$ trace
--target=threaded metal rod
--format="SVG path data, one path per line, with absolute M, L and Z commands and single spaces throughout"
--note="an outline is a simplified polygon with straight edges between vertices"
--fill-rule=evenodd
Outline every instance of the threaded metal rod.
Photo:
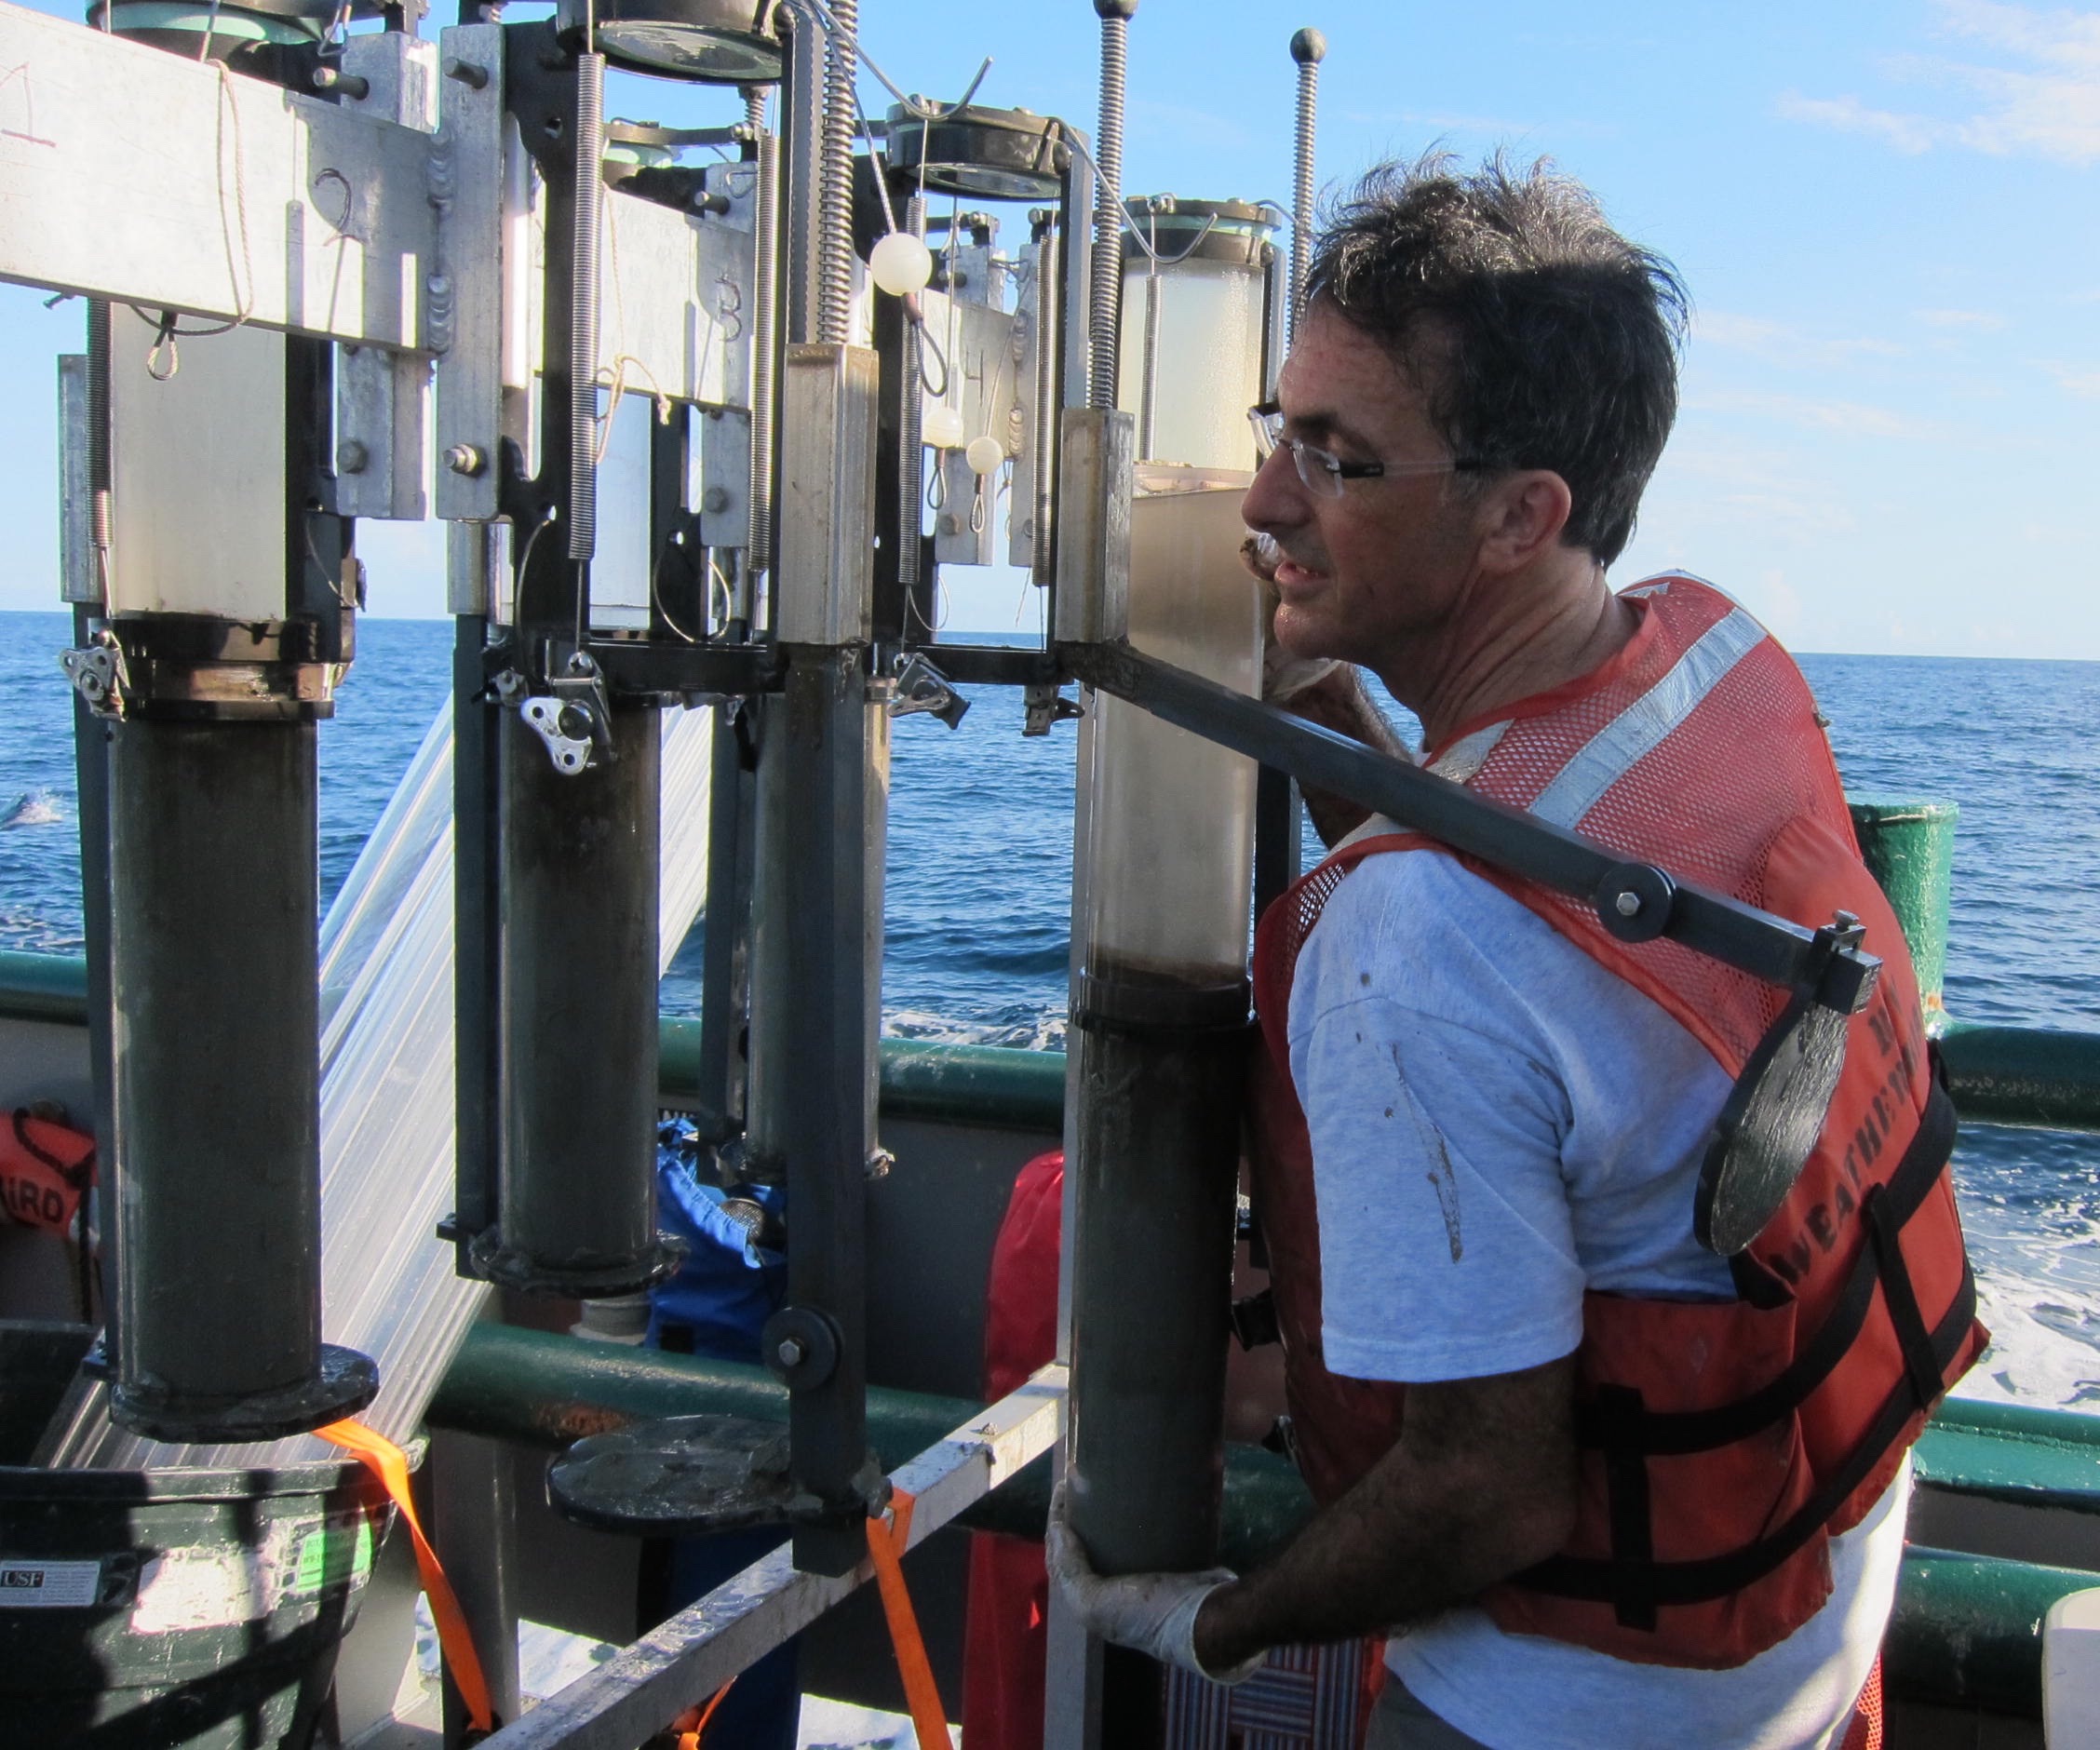
M 765 88 L 746 88 L 747 119 L 755 131 L 756 193 L 754 312 L 750 380 L 751 449 L 749 569 L 755 580 L 771 569 L 773 544 L 772 495 L 774 455 L 775 349 L 777 330 L 779 141 L 765 127 Z
M 828 344 L 846 344 L 850 340 L 850 308 L 853 290 L 854 252 L 852 224 L 853 139 L 857 120 L 855 54 L 858 0 L 831 0 L 833 29 L 827 33 L 824 88 L 823 149 L 820 180 L 818 341 Z
M 1119 312 L 1123 272 L 1122 226 L 1122 175 L 1127 56 L 1127 19 L 1135 9 L 1135 0 L 1095 0 L 1101 19 L 1099 108 L 1094 152 L 1098 175 L 1095 207 L 1095 236 L 1090 304 L 1089 406 L 1111 410 L 1117 401 Z
M 1298 68 L 1294 164 L 1294 201 L 1289 268 L 1290 276 L 1288 333 L 1295 337 L 1309 265 L 1313 222 L 1316 132 L 1319 66 L 1327 47 L 1323 34 L 1310 27 L 1298 31 L 1291 39 L 1290 51 Z
M 595 549 L 598 317 L 599 302 L 599 245 L 603 141 L 604 56 L 589 51 L 578 57 L 578 91 L 572 240 L 570 367 L 571 407 L 568 557 L 574 561 L 589 560 Z

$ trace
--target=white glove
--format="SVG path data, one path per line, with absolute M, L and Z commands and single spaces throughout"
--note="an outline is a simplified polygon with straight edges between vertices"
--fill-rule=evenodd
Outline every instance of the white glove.
M 1250 535 L 1241 548 L 1243 560 L 1260 585 L 1264 638 L 1260 697 L 1266 702 L 1283 706 L 1319 684 L 1342 665 L 1338 659 L 1307 659 L 1294 657 L 1278 643 L 1274 636 L 1272 624 L 1279 599 L 1273 579 L 1281 553 L 1272 537 L 1259 533 Z
M 1200 1662 L 1193 1648 L 1193 1624 L 1204 1600 L 1216 1589 L 1237 1579 L 1232 1571 L 1221 1568 L 1188 1573 L 1141 1573 L 1109 1579 L 1097 1574 L 1066 1514 L 1066 1484 L 1061 1479 L 1052 1498 L 1045 1535 L 1046 1566 L 1053 1583 L 1085 1627 L 1101 1639 L 1133 1649 L 1213 1682 L 1232 1686 L 1248 1678 L 1261 1666 L 1267 1654 L 1259 1653 L 1222 1672 L 1210 1670 Z

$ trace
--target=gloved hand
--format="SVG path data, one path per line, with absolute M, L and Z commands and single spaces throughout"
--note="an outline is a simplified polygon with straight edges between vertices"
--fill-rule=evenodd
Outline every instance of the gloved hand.
M 1051 1580 L 1089 1632 L 1113 1644 L 1129 1647 L 1213 1682 L 1231 1685 L 1246 1680 L 1260 1667 L 1266 1655 L 1261 1652 L 1225 1671 L 1207 1670 L 1197 1658 L 1192 1640 L 1196 1614 L 1209 1593 L 1237 1578 L 1230 1569 L 1216 1568 L 1186 1573 L 1140 1573 L 1111 1579 L 1097 1574 L 1067 1516 L 1065 1482 L 1061 1479 L 1052 1498 L 1045 1536 L 1046 1564 Z
M 1294 657 L 1276 641 L 1272 623 L 1280 599 L 1273 579 L 1280 554 L 1276 542 L 1266 534 L 1251 534 L 1241 547 L 1243 560 L 1260 585 L 1264 642 L 1261 698 L 1270 704 L 1286 705 L 1320 683 L 1343 665 L 1337 659 L 1304 659 Z

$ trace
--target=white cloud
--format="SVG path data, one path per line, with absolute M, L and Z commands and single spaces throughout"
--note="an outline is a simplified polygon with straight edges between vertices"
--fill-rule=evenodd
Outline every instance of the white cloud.
M 2100 14 L 2004 4 L 2002 0 L 1937 0 L 1935 34 L 1994 51 L 1993 61 L 1910 54 L 1892 58 L 1886 69 L 1896 80 L 1954 88 L 1968 97 L 1968 114 L 1950 116 L 1906 113 L 1873 106 L 1851 95 L 1823 99 L 1788 91 L 1778 100 L 1778 113 L 1785 118 L 1879 138 L 1899 151 L 1915 154 L 1940 144 L 1955 144 L 1995 155 L 2041 158 L 2081 168 L 2100 160 Z
M 1650 548 L 1665 551 L 1670 562 L 1698 566 L 1700 557 L 1721 532 L 1754 532 L 1762 544 L 1777 541 L 1821 545 L 1853 532 L 1858 527 L 1857 503 L 1843 484 L 1826 473 L 1810 468 L 1791 451 L 1748 440 L 1696 417 L 1681 426 L 1665 453 L 1644 504 L 1641 538 Z
M 1763 415 L 1795 426 L 1848 437 L 1909 439 L 1944 439 L 1948 434 L 1941 424 L 1880 407 L 1856 402 L 1752 390 L 1706 391 L 1688 399 L 1687 405 L 1715 411 L 1738 411 Z
M 1792 643 L 1803 629 L 1805 619 L 1801 599 L 1782 570 L 1770 569 L 1762 573 L 1752 587 L 1744 591 L 1744 602 L 1757 618 L 1784 642 Z
M 1930 309 L 1914 312 L 1915 320 L 1931 327 L 1952 330 L 1970 330 L 1979 331 L 1999 331 L 2007 326 L 2002 316 L 1986 312 L 1955 309 Z
M 1132 138 L 1143 140 L 1170 139 L 1184 146 L 1195 146 L 1221 152 L 1243 152 L 1254 142 L 1254 136 L 1244 122 L 1234 117 L 1195 107 L 1133 97 L 1128 105 Z
M 1792 368 L 1829 369 L 1864 356 L 1891 357 L 1904 357 L 1909 349 L 1881 335 L 1832 336 L 1811 333 L 1801 328 L 1767 317 L 1732 312 L 1700 309 L 1693 317 L 1693 342 L 1747 353 L 1766 362 Z
M 1404 127 L 1438 135 L 1450 134 L 1488 135 L 1505 140 L 1535 137 L 1547 130 L 1544 123 L 1487 114 L 1404 109 L 1393 111 L 1337 111 L 1338 119 L 1360 126 L 1378 128 Z M 1595 127 L 1564 121 L 1554 124 L 1551 130 L 1556 137 L 1602 131 Z
M 1782 118 L 1823 126 L 1840 131 L 1868 134 L 1880 139 L 1901 152 L 1914 155 L 1929 150 L 1941 130 L 1928 118 L 1873 108 L 1850 96 L 1834 99 L 1812 99 L 1794 90 L 1780 95 L 1775 108 Z
M 2082 369 L 2055 365 L 2050 368 L 2060 387 L 2074 396 L 2083 398 L 2100 399 L 2100 370 Z

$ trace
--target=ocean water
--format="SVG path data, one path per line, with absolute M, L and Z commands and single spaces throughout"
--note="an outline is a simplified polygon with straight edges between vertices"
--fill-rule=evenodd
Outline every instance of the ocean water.
M 1849 789 L 1960 803 L 1945 1003 L 1960 1019 L 2100 1030 L 2100 757 L 2088 727 L 2100 717 L 2100 664 L 1810 655 L 1801 661 L 1825 711 Z M 1063 1044 L 1073 732 L 1024 740 L 1017 693 L 971 687 L 972 711 L 956 732 L 921 715 L 895 724 L 883 1007 L 886 1031 L 945 1041 L 1054 1047 Z M 1971 1125 L 1958 1149 L 1958 1171 L 1989 1322 L 1999 1339 L 1965 1390 L 2066 1405 L 2100 1401 L 2100 1138 Z M 55 659 L 71 637 L 66 614 L 0 612 L 0 949 L 79 951 L 81 936 L 70 697 Z M 450 624 L 375 620 L 359 626 L 360 654 L 321 737 L 320 873 L 325 908 L 443 697 L 449 672 Z M 666 1010 L 690 1013 L 698 1005 L 698 932 L 676 959 L 661 992 Z

